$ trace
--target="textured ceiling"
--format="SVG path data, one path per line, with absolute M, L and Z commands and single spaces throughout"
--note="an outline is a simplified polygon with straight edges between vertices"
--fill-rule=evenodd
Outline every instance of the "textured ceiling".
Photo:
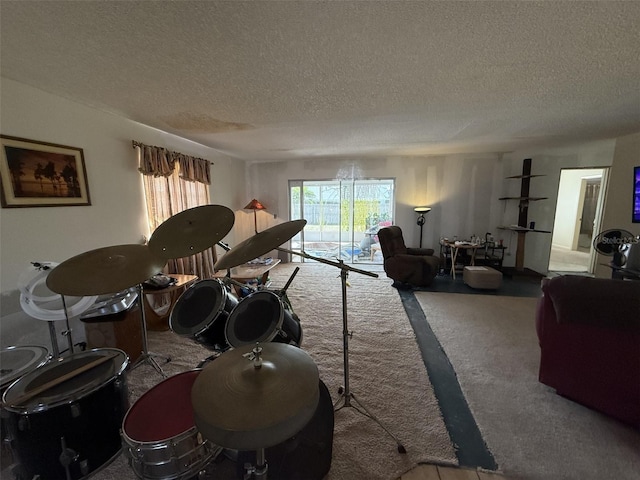
M 640 2 L 420 1 L 116 1 L 1 1 L 0 5 L 1 35 L 0 65 L 2 76 L 190 139 L 245 160 L 265 160 L 333 156 L 375 156 L 510 151 L 521 148 L 607 138 L 640 131 Z

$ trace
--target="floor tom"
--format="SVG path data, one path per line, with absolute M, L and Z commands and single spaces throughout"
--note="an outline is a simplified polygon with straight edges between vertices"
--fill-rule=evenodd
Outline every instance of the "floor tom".
M 128 407 L 128 392 L 125 374 L 128 358 L 123 351 L 116 349 L 95 349 L 52 360 L 21 377 L 9 386 L 2 396 L 7 414 L 7 428 L 12 452 L 17 464 L 14 473 L 17 480 L 73 480 L 85 478 L 111 461 L 121 452 L 120 426 Z M 110 357 L 102 363 L 75 374 L 102 357 Z M 41 392 L 39 388 L 63 378 L 67 378 Z

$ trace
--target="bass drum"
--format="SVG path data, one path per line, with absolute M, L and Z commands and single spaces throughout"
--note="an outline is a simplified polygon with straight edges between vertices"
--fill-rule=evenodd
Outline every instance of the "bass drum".
M 296 346 L 302 346 L 302 328 L 298 319 L 287 307 L 275 293 L 265 290 L 253 292 L 243 299 L 233 310 L 226 324 L 225 337 L 228 344 L 234 347 L 250 344 L 269 342 L 287 343 Z
M 160 479 L 169 480 L 186 479 L 194 476 L 222 452 L 221 448 L 202 438 L 195 426 L 191 401 L 191 388 L 201 370 L 192 370 L 175 375 L 163 381 L 148 391 L 138 399 L 127 413 L 123 421 L 122 432 L 123 446 L 131 467 L 139 478 L 153 480 Z
M 120 426 L 128 407 L 128 392 L 125 374 L 128 358 L 123 351 L 116 349 L 96 349 L 53 360 L 26 374 L 9 386 L 2 396 L 7 414 L 7 429 L 13 455 L 17 464 L 13 472 L 17 480 L 70 480 L 85 478 L 114 459 L 121 451 Z M 37 391 L 46 384 L 61 378 L 103 357 L 110 357 L 102 363 L 86 370 L 40 392 Z
M 218 279 L 207 279 L 197 282 L 186 290 L 177 300 L 170 314 L 169 324 L 172 331 L 181 336 L 188 337 L 215 351 L 225 351 L 230 347 L 225 338 L 225 326 L 230 313 L 238 304 L 238 300 L 224 284 Z
M 331 467 L 334 427 L 334 408 L 329 390 L 323 382 L 319 379 L 319 402 L 313 417 L 309 421 L 296 435 L 280 444 L 265 449 L 265 457 L 268 463 L 268 476 L 281 480 L 321 480 L 325 478 Z M 242 478 L 245 473 L 245 464 L 256 465 L 256 451 L 228 451 L 229 457 L 233 459 L 232 453 L 236 453 L 236 472 L 238 478 Z

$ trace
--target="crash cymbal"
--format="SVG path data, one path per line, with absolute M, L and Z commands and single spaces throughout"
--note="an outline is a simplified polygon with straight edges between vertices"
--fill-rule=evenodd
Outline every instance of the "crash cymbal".
M 48 274 L 45 285 L 52 291 L 63 295 L 76 296 L 87 296 L 108 294 L 118 292 L 143 282 L 161 271 L 167 261 L 155 255 L 146 245 L 134 244 L 126 244 L 92 250 L 71 258 L 61 263 Z
M 221 270 L 231 268 L 235 266 L 240 265 L 256 258 L 272 250 L 277 248 L 290 239 L 303 229 L 307 222 L 305 219 L 299 219 L 276 225 L 268 229 L 258 233 L 242 242 L 224 254 L 214 266 L 215 270 Z
M 225 352 L 202 370 L 193 385 L 191 395 L 195 425 L 203 436 L 215 444 L 229 449 L 252 450 L 270 447 L 291 438 L 305 426 L 314 414 L 319 400 L 319 377 L 317 367 L 309 355 L 299 348 L 283 343 L 265 343 L 259 345 L 261 366 L 257 367 L 254 352 L 257 346 L 245 345 Z
M 169 259 L 180 258 L 196 254 L 213 246 L 228 234 L 233 226 L 235 219 L 233 211 L 226 207 L 219 205 L 206 205 L 188 209 L 174 215 L 158 226 L 151 236 L 149 243 L 151 250 L 159 256 Z

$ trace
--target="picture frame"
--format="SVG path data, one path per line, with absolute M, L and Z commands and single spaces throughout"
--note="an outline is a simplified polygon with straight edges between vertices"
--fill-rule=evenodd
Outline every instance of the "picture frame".
M 1 204 L 3 208 L 26 207 L 82 206 L 91 205 L 86 172 L 83 149 L 75 147 L 4 135 L 0 135 L 1 152 L 0 169 Z

